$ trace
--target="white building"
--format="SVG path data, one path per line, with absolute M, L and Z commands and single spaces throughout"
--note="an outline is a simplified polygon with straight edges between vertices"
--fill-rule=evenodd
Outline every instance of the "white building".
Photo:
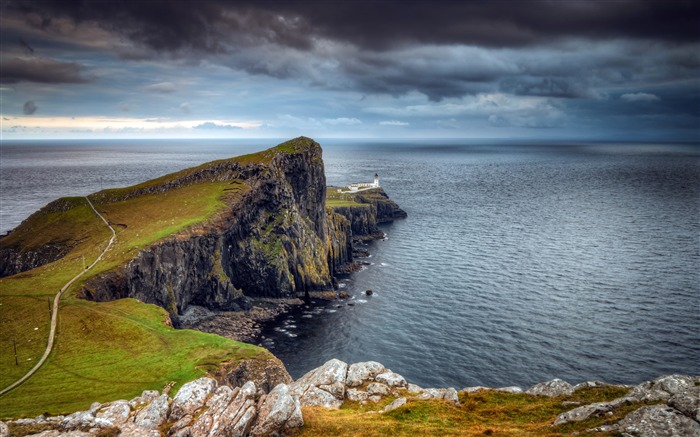
M 379 176 L 375 172 L 374 180 L 373 182 L 359 183 L 353 183 L 348 185 L 347 188 L 352 192 L 375 188 L 379 188 Z

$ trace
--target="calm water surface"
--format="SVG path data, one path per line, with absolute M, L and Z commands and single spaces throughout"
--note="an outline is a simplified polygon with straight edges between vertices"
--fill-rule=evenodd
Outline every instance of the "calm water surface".
M 410 218 L 382 227 L 389 238 L 369 244 L 371 265 L 361 272 L 342 278 L 342 286 L 353 294 L 351 303 L 320 304 L 283 316 L 277 327 L 266 332 L 263 344 L 284 361 L 294 378 L 333 357 L 352 362 L 375 359 L 422 386 L 528 385 L 557 376 L 575 383 L 592 378 L 629 384 L 671 372 L 700 374 L 700 148 L 696 145 L 643 145 L 621 144 L 564 145 L 503 144 L 476 142 L 356 142 L 322 141 L 329 185 L 368 180 L 377 171 L 385 191 L 407 211 Z M 3 143 L 2 152 L 0 231 L 6 232 L 48 201 L 64 195 L 84 195 L 104 187 L 124 186 L 214 159 L 246 153 L 276 144 L 275 140 L 232 141 Z M 376 293 L 369 298 L 362 293 L 369 287 Z

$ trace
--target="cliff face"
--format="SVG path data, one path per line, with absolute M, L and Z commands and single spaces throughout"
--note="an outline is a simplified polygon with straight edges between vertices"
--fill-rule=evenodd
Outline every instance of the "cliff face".
M 196 232 L 182 232 L 142 251 L 124 266 L 88 282 L 83 291 L 85 297 L 99 301 L 130 297 L 164 307 L 174 316 L 193 304 L 215 309 L 237 310 L 248 306 L 246 297 L 294 297 L 300 292 L 331 289 L 334 266 L 347 260 L 348 229 L 343 222 L 328 219 L 325 207 L 325 179 L 321 148 L 315 141 L 302 137 L 265 152 L 263 159 L 242 160 L 243 164 L 213 172 L 208 167 L 205 174 L 194 173 L 186 176 L 190 180 L 240 180 L 250 188 L 215 219 Z
M 351 230 L 354 238 L 359 239 L 366 239 L 381 238 L 383 234 L 376 225 L 383 223 L 390 222 L 398 218 L 404 218 L 408 215 L 393 201 L 388 196 L 381 188 L 377 188 L 346 196 L 356 205 L 350 205 L 334 206 L 332 209 L 334 213 L 344 216 L 350 223 Z

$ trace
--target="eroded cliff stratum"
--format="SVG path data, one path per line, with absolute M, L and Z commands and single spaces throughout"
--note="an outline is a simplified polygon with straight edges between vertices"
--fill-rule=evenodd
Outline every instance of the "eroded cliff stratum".
M 111 206 L 144 199 L 162 199 L 168 192 L 202 184 L 217 184 L 223 186 L 216 211 L 207 219 L 145 246 L 136 246 L 120 264 L 86 281 L 80 293 L 88 299 L 103 301 L 131 297 L 166 308 L 174 320 L 190 305 L 200 305 L 211 309 L 234 310 L 247 307 L 250 297 L 295 297 L 304 292 L 333 289 L 333 274 L 352 260 L 353 230 L 367 233 L 376 232 L 376 224 L 405 214 L 378 189 L 373 198 L 357 198 L 358 206 L 338 208 L 338 213 L 326 205 L 326 184 L 321 145 L 308 138 L 300 137 L 263 152 L 209 163 L 127 188 L 100 191 L 89 198 L 118 228 L 117 213 L 110 214 Z M 20 272 L 54 261 L 70 250 L 69 242 L 57 240 L 47 244 L 29 246 L 21 234 L 42 216 L 62 208 L 60 199 L 38 212 L 0 242 L 0 258 L 4 267 L 3 276 Z M 177 205 L 161 202 L 157 208 L 177 208 Z M 357 228 L 360 217 L 364 226 Z

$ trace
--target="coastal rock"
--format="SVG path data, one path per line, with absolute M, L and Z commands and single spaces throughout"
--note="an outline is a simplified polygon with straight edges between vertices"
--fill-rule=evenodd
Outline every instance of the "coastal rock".
M 161 395 L 154 400 L 140 411 L 137 414 L 134 421 L 135 425 L 145 428 L 154 429 L 158 429 L 166 421 L 169 407 L 169 399 L 168 395 Z
M 191 428 L 190 426 L 193 420 L 193 416 L 188 414 L 181 418 L 176 422 L 172 425 L 168 431 L 168 436 L 174 436 L 183 437 L 191 435 Z
M 408 392 L 412 394 L 415 394 L 420 393 L 424 390 L 419 386 L 414 384 L 408 383 Z
M 0 437 L 9 437 L 9 429 L 6 423 L 0 421 Z
M 673 408 L 663 405 L 652 405 L 643 407 L 631 412 L 622 420 L 618 423 L 617 428 L 619 432 L 626 436 L 644 437 L 649 436 L 686 436 L 684 437 L 700 436 L 700 424 L 697 422 L 685 416 Z
M 127 421 L 131 412 L 131 408 L 128 402 L 124 400 L 120 400 L 104 405 L 96 414 L 96 418 L 105 420 L 112 425 L 122 425 Z
M 213 395 L 209 398 L 205 404 L 207 408 L 205 412 L 201 414 L 196 422 L 191 427 L 191 434 L 197 436 L 207 436 L 212 429 L 219 430 L 219 420 L 231 401 L 239 392 L 240 388 L 231 389 L 229 386 L 221 386 L 216 389 Z
M 139 437 L 160 437 L 161 435 L 159 431 L 157 430 L 139 426 L 133 423 L 126 423 L 120 427 L 120 436 Z
M 289 388 L 286 384 L 279 384 L 265 397 L 258 409 L 258 420 L 251 432 L 251 436 L 262 436 L 273 435 L 278 433 L 282 434 L 287 430 L 301 427 L 303 423 L 301 408 L 299 400 L 292 397 Z
M 631 389 L 627 396 L 632 397 L 640 401 L 650 401 L 669 400 L 673 395 L 680 394 L 694 387 L 695 387 L 695 380 L 692 376 L 678 375 L 667 375 L 658 378 L 652 381 L 647 381 L 636 386 Z
M 371 383 L 366 387 L 366 392 L 370 395 L 386 396 L 390 394 L 390 389 L 387 385 L 380 383 Z
M 380 374 L 375 377 L 375 381 L 383 383 L 391 387 L 407 388 L 408 385 L 404 377 L 400 375 L 389 370 L 387 370 Z
M 318 405 L 330 408 L 337 408 L 341 405 L 345 395 L 345 383 L 348 367 L 347 363 L 333 358 L 320 367 L 312 370 L 290 385 L 292 395 L 297 397 L 300 401 L 302 406 L 311 406 Z
M 549 381 L 537 384 L 528 389 L 525 393 L 530 395 L 537 396 L 557 397 L 557 396 L 573 394 L 574 390 L 573 386 L 567 382 L 560 379 L 554 379 Z
M 129 405 L 133 408 L 137 408 L 147 403 L 151 402 L 161 394 L 155 390 L 146 390 L 142 392 L 141 396 L 134 398 L 129 401 Z
M 61 428 L 66 431 L 74 430 L 80 428 L 90 427 L 94 426 L 96 418 L 93 411 L 87 410 L 89 411 L 81 411 L 73 413 L 65 417 L 60 423 Z
M 201 378 L 183 385 L 173 399 L 170 410 L 169 421 L 177 421 L 184 416 L 193 413 L 198 409 L 203 406 L 206 400 L 214 391 L 217 387 L 216 381 L 210 378 Z
M 381 410 L 380 409 L 380 413 L 383 413 L 394 410 L 406 404 L 407 400 L 404 396 L 395 400 Z
M 482 386 L 473 386 L 469 387 L 466 387 L 459 391 L 461 392 L 468 393 L 468 394 L 477 392 L 483 390 L 489 390 L 490 388 Z
M 673 395 L 668 401 L 668 405 L 672 407 L 698 422 L 700 422 L 700 387 L 696 386 L 688 389 L 685 392 Z
M 218 417 L 218 420 L 214 421 L 207 435 L 212 437 L 217 436 L 240 436 L 247 435 L 257 414 L 255 401 L 256 389 L 254 383 L 250 382 L 245 384 L 241 387 L 228 405 L 224 409 Z M 198 420 L 193 427 L 193 432 L 197 427 Z
M 573 422 L 577 422 L 589 419 L 591 417 L 596 416 L 600 416 L 614 409 L 614 406 L 609 402 L 600 402 L 582 406 L 561 414 L 559 414 L 553 423 L 555 426 Z
M 416 397 L 416 399 L 424 400 L 427 399 L 443 399 L 455 403 L 459 403 L 459 398 L 456 389 L 452 388 L 425 388 L 421 394 Z
M 365 391 L 360 390 L 353 388 L 349 388 L 346 392 L 346 397 L 349 401 L 356 402 L 363 402 L 368 400 L 369 396 L 369 394 Z
M 373 381 L 376 376 L 385 371 L 384 365 L 374 361 L 365 362 L 353 363 L 348 368 L 346 381 L 345 382 L 348 387 L 355 387 L 360 386 L 366 382 Z
M 494 389 L 496 391 L 512 394 L 516 394 L 523 393 L 523 389 L 521 387 L 515 386 L 510 386 L 506 387 L 502 387 Z

